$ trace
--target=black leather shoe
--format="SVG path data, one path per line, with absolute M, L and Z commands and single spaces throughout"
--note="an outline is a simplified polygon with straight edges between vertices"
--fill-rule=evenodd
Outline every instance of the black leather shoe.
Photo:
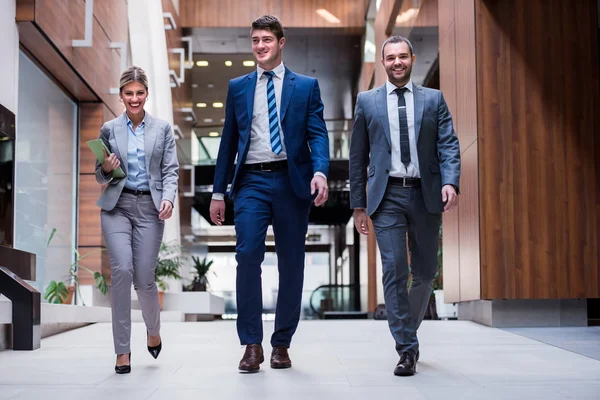
M 124 374 L 129 373 L 131 372 L 131 353 L 129 353 L 129 362 L 130 364 L 128 365 L 119 366 L 115 365 L 115 372 L 118 374 Z
M 394 370 L 394 375 L 399 376 L 413 376 L 416 372 L 416 366 L 417 362 L 415 353 L 410 351 L 402 354 L 398 363 Z
M 152 355 L 154 359 L 157 359 L 162 349 L 162 338 L 161 341 L 157 346 L 147 346 L 148 352 Z

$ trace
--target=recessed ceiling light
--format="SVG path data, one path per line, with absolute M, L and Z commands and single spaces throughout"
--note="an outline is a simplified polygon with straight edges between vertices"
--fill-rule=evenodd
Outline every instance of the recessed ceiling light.
M 211 137 L 218 137 L 219 135 L 219 133 L 217 132 L 210 132 L 209 135 Z
M 200 108 L 204 108 L 208 106 L 207 105 L 206 103 L 198 103 L 197 102 L 196 107 Z
M 253 61 L 243 61 L 243 66 L 250 67 L 251 67 L 255 66 L 255 62 Z
M 200 67 L 205 67 L 209 65 L 208 61 L 197 61 L 196 65 Z
M 338 24 L 341 22 L 338 18 L 325 9 L 320 9 L 316 10 L 317 14 L 323 18 L 327 21 L 331 23 Z
M 225 60 L 225 65 L 229 67 L 232 66 L 233 62 L 232 64 L 232 61 L 228 61 L 230 60 L 226 61 Z
M 194 88 L 198 88 L 198 84 L 193 83 L 192 85 L 191 83 L 191 87 Z
M 207 123 L 212 123 L 213 121 L 213 119 L 211 118 L 208 118 L 204 119 L 204 122 Z
M 207 84 L 207 88 L 214 88 L 214 84 Z
M 223 103 L 221 102 L 214 102 L 213 105 L 214 108 L 221 108 L 223 107 Z
M 221 122 L 225 122 L 225 118 L 221 118 Z

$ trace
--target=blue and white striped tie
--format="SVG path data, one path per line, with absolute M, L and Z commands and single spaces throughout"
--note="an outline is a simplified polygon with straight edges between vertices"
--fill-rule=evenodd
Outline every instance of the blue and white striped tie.
M 279 128 L 277 112 L 277 107 L 275 94 L 275 90 L 273 81 L 274 71 L 265 71 L 263 74 L 268 77 L 267 86 L 267 99 L 269 120 L 270 138 L 272 152 L 276 154 L 280 154 L 282 150 L 282 146 Z

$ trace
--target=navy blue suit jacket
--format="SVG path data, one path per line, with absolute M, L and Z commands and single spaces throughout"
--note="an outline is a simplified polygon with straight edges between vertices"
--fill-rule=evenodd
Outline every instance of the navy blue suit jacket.
M 288 164 L 288 174 L 295 193 L 299 198 L 311 198 L 310 183 L 315 172 L 320 171 L 327 176 L 329 167 L 329 144 L 328 135 L 323 115 L 323 106 L 317 79 L 294 73 L 286 68 L 284 78 L 280 105 L 280 118 Z M 232 184 L 228 196 L 234 200 L 237 185 L 244 171 L 241 167 L 245 162 L 250 145 L 251 129 L 257 73 L 256 71 L 247 75 L 232 79 L 229 84 L 226 106 L 226 115 L 216 164 L 213 193 L 226 193 L 228 182 Z M 233 164 L 237 154 L 237 164 Z

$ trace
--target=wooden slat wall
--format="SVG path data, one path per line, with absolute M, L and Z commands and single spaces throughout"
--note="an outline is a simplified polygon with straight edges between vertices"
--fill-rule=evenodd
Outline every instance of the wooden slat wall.
M 80 143 L 79 187 L 78 204 L 79 208 L 78 225 L 78 237 L 79 251 L 84 254 L 99 249 L 104 249 L 86 259 L 82 264 L 94 271 L 101 271 L 108 278 L 110 274 L 110 267 L 107 255 L 102 253 L 106 253 L 102 236 L 100 220 L 100 208 L 95 204 L 104 188 L 95 181 L 95 158 L 85 141 L 98 139 L 100 128 L 110 112 L 102 103 L 81 103 L 80 108 Z M 81 284 L 93 284 L 93 278 L 86 271 L 79 271 Z
M 462 158 L 461 191 L 458 209 L 443 215 L 443 255 L 444 297 L 449 301 L 460 301 L 480 299 L 479 212 L 479 198 L 478 175 L 476 71 L 475 48 L 475 19 L 474 0 L 449 0 L 439 2 L 438 16 L 439 20 L 440 44 L 439 56 L 440 64 L 440 86 L 453 117 L 454 127 L 459 138 Z
M 325 2 L 313 0 L 205 0 L 201 1 L 193 0 L 180 0 L 181 22 L 183 27 L 249 27 L 252 21 L 263 14 L 272 14 L 278 16 L 285 27 L 337 27 L 341 28 L 348 27 L 364 27 L 367 0 L 329 0 Z M 339 24 L 330 23 L 317 14 L 316 9 L 324 8 L 340 20 Z
M 597 10 L 597 0 L 567 1 L 553 1 L 550 7 L 544 0 L 517 1 L 477 0 L 478 117 L 480 178 L 482 298 L 557 298 L 600 297 L 600 256 L 599 252 L 600 202 L 600 142 L 597 137 L 600 130 L 599 109 Z

